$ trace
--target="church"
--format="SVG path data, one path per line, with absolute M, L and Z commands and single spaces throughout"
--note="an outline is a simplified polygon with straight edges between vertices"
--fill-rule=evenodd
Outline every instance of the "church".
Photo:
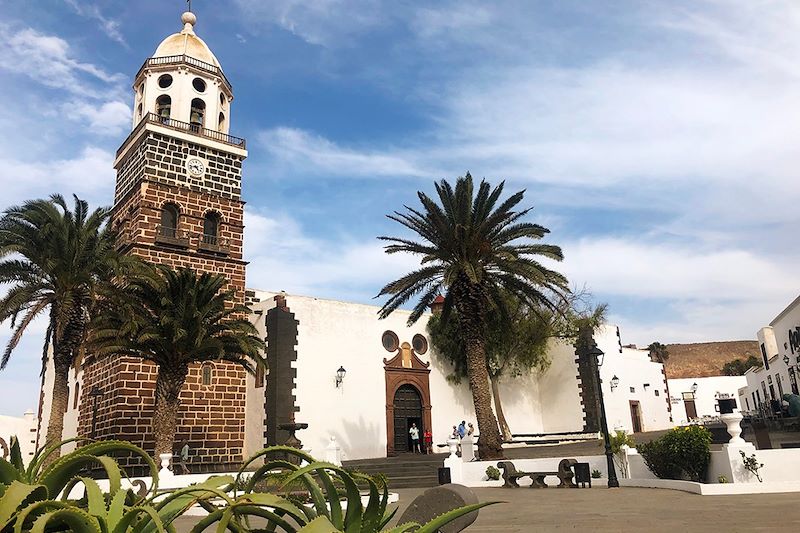
M 245 457 L 268 445 L 286 442 L 292 423 L 309 425 L 295 434 L 312 453 L 320 458 L 334 437 L 345 460 L 384 457 L 409 452 L 408 430 L 411 424 L 432 433 L 434 444 L 444 443 L 457 423 L 476 420 L 467 384 L 454 385 L 446 379 L 452 370 L 436 355 L 427 334 L 425 316 L 413 326 L 406 325 L 408 313 L 400 310 L 385 320 L 378 320 L 377 307 L 263 290 L 246 289 L 242 186 L 244 163 L 248 155 L 246 140 L 230 134 L 234 107 L 233 88 L 216 56 L 196 32 L 197 16 L 188 11 L 181 16 L 182 28 L 162 41 L 133 78 L 133 127 L 115 155 L 116 182 L 112 222 L 119 235 L 119 250 L 154 263 L 224 274 L 240 302 L 252 308 L 251 320 L 266 340 L 269 370 L 252 376 L 230 363 L 194 365 L 183 388 L 175 443 L 189 443 L 193 472 L 234 470 Z M 156 370 L 154 364 L 124 357 L 94 360 L 90 353 L 70 374 L 70 404 L 64 420 L 64 438 L 124 439 L 153 451 L 152 423 Z M 504 413 L 514 434 L 522 441 L 596 434 L 599 428 L 592 367 L 577 359 L 572 345 L 561 342 L 550 347 L 551 366 L 543 374 L 518 377 L 501 383 L 500 392 Z M 651 361 L 646 351 L 623 346 L 618 328 L 606 324 L 594 336 L 605 356 L 600 371 L 610 427 L 640 432 L 672 427 L 669 396 L 663 365 Z M 45 423 L 49 416 L 53 374 L 51 364 L 43 379 L 39 412 L 39 444 L 46 442 Z

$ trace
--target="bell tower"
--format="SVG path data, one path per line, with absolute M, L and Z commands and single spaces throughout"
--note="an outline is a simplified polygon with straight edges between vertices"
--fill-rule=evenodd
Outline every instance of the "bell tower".
M 134 77 L 133 129 L 117 151 L 114 165 L 117 173 L 112 223 L 119 233 L 119 250 L 154 263 L 224 274 L 239 303 L 244 303 L 245 265 L 242 257 L 244 204 L 241 199 L 242 164 L 247 156 L 245 140 L 229 134 L 233 89 L 216 57 L 194 30 L 198 18 L 190 11 L 181 15 L 182 30 L 165 38 Z M 182 391 L 175 443 L 187 442 L 194 455 L 191 462 L 192 472 L 231 468 L 242 459 L 245 417 L 245 372 L 235 365 L 224 363 L 205 364 L 191 369 Z M 94 417 L 96 438 L 128 439 L 152 452 L 154 445 L 152 425 L 156 371 L 155 364 L 126 358 L 111 358 L 95 362 L 88 360 L 84 368 L 84 396 L 79 417 L 79 434 L 89 436 Z M 87 391 L 100 390 L 96 413 Z

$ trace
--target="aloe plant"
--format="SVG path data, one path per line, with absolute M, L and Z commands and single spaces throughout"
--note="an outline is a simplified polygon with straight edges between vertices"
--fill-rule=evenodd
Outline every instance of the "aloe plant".
M 72 439 L 45 446 L 38 450 L 27 467 L 23 463 L 18 438 L 12 437 L 9 460 L 0 459 L 0 533 L 60 531 L 112 533 L 155 531 L 166 531 L 163 520 L 146 495 L 137 497 L 130 489 L 121 490 L 124 473 L 111 453 L 130 453 L 140 456 L 150 467 L 153 483 L 149 493 L 155 496 L 157 492 L 157 471 L 155 463 L 142 449 L 127 442 L 114 441 L 94 442 L 84 445 L 48 464 L 48 459 L 67 444 L 78 439 Z M 109 488 L 105 493 L 96 481 L 85 476 L 87 468 L 99 466 L 108 478 Z M 84 497 L 79 501 L 69 500 L 70 494 L 81 483 L 84 488 Z
M 424 525 L 413 523 L 403 524 L 389 530 L 384 529 L 394 516 L 396 509 L 387 511 L 389 494 L 385 479 L 348 471 L 330 463 L 316 462 L 312 456 L 292 447 L 276 446 L 261 451 L 249 459 L 240 469 L 234 487 L 244 486 L 242 494 L 235 492 L 231 501 L 220 507 L 215 507 L 207 501 L 200 503 L 209 511 L 209 515 L 198 522 L 190 532 L 199 533 L 216 523 L 219 531 L 250 532 L 252 520 L 260 520 L 258 531 L 282 531 L 288 533 L 375 533 L 382 531 L 401 533 L 415 531 L 421 533 L 433 533 L 447 523 L 494 502 L 481 503 L 452 510 Z M 276 472 L 280 472 L 281 485 L 277 494 L 255 492 L 256 485 L 275 479 Z M 305 506 L 294 502 L 288 489 L 299 484 L 308 492 L 311 503 Z M 262 458 L 266 461 L 244 481 L 248 468 Z M 363 505 L 359 482 L 369 487 L 367 504 Z M 307 463 L 303 466 L 295 464 L 289 457 Z
M 198 533 L 212 527 L 221 532 L 246 533 L 253 531 L 296 533 L 409 533 L 433 533 L 449 522 L 491 503 L 478 504 L 455 509 L 436 518 L 426 524 L 408 523 L 384 530 L 397 511 L 388 509 L 389 494 L 385 479 L 349 471 L 329 463 L 317 462 L 309 455 L 294 448 L 279 446 L 265 449 L 248 460 L 235 476 L 211 476 L 205 482 L 177 490 L 159 491 L 156 464 L 142 449 L 129 443 L 116 441 L 94 442 L 82 446 L 45 467 L 49 455 L 75 439 L 44 447 L 38 451 L 27 468 L 23 464 L 18 441 L 12 437 L 10 461 L 0 459 L 0 533 L 68 531 L 75 533 L 156 533 L 175 532 L 173 521 L 197 504 L 209 513 L 197 521 L 191 532 Z M 138 455 L 149 465 L 153 480 L 152 486 L 145 495 L 138 496 L 130 489 L 121 489 L 124 472 L 110 454 L 122 452 Z M 86 476 L 86 467 L 99 465 L 107 475 L 109 487 L 105 492 L 96 481 Z M 256 487 L 278 480 L 277 492 L 258 492 Z M 296 494 L 297 487 L 308 493 L 310 503 L 300 502 Z M 263 458 L 265 462 L 251 474 L 246 470 Z M 368 490 L 367 504 L 363 503 L 359 484 Z M 79 500 L 69 498 L 76 489 L 84 488 Z

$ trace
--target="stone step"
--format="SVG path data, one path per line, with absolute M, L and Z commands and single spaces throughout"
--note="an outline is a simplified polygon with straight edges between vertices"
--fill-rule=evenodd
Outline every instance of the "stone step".
M 435 455 L 406 455 L 397 457 L 350 461 L 345 461 L 343 467 L 370 475 L 382 474 L 387 478 L 390 489 L 401 488 L 426 488 L 438 485 L 438 468 L 442 466 L 446 455 L 442 454 Z

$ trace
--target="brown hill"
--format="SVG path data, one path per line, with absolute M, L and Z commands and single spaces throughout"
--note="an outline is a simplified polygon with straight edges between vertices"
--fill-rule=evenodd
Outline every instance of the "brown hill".
M 726 341 L 722 342 L 696 343 L 692 344 L 673 344 L 667 345 L 669 356 L 665 366 L 668 378 L 684 378 L 717 376 L 722 375 L 722 368 L 725 363 L 739 358 L 746 359 L 750 354 L 759 357 L 760 351 L 758 341 Z

